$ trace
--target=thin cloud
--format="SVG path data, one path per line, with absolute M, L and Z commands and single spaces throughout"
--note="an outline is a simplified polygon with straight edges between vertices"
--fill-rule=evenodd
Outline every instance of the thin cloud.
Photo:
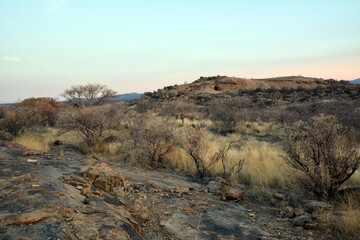
M 65 4 L 66 6 L 67 0 L 46 0 L 45 3 L 45 10 L 49 12 L 57 12 L 64 8 Z
M 21 61 L 21 58 L 19 57 L 11 57 L 5 56 L 4 59 L 6 61 L 17 61 L 15 62 Z

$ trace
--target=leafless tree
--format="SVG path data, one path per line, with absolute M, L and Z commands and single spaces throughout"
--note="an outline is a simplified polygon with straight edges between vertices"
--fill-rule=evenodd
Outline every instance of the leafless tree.
M 63 94 L 61 96 L 65 97 L 69 102 L 75 105 L 82 106 L 82 107 L 86 104 L 90 105 L 91 106 L 99 105 L 104 103 L 110 98 L 114 96 L 117 92 L 113 90 L 109 89 L 104 85 L 98 84 L 89 84 L 85 85 L 81 85 L 73 86 L 69 89 L 65 90 Z
M 118 113 L 117 109 L 113 106 L 109 105 L 103 106 L 96 106 L 80 109 L 69 109 L 61 113 L 58 119 L 58 125 L 62 130 L 63 132 L 70 131 L 74 130 L 79 132 L 86 142 L 88 146 L 93 146 L 103 140 L 103 136 L 104 130 L 109 128 L 118 121 Z
M 337 124 L 337 119 L 333 116 L 327 116 L 321 115 L 312 118 L 310 122 L 306 123 L 300 121 L 287 128 L 282 139 L 283 146 L 286 154 L 283 157 L 289 165 L 303 173 L 300 178 L 301 183 L 308 189 L 312 191 L 319 198 L 330 198 L 334 197 L 340 186 L 351 177 L 360 166 L 360 155 L 346 134 L 347 130 L 344 126 Z

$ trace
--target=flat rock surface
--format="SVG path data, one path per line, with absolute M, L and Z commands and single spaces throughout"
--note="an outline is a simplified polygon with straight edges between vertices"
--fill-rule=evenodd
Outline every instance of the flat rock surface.
M 275 221 L 278 209 L 268 211 L 254 205 L 231 201 L 220 201 L 221 196 L 203 191 L 206 185 L 197 183 L 194 178 L 158 171 L 140 169 L 123 164 L 106 162 L 89 158 L 72 149 L 61 146 L 53 147 L 49 153 L 32 153 L 19 144 L 0 141 L 0 239 L 307 239 L 307 234 L 294 232 L 289 222 Z M 89 168 L 93 173 L 96 166 L 100 167 L 99 176 L 89 175 Z M 275 226 L 268 226 L 269 221 Z M 95 184 L 101 180 L 100 184 Z

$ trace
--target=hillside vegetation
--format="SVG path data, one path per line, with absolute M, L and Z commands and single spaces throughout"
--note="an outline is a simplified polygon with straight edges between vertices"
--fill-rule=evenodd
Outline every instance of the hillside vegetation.
M 90 106 L 85 103 L 64 105 L 49 99 L 32 99 L 0 108 L 0 137 L 7 140 L 14 140 L 30 148 L 47 152 L 55 141 L 95 157 L 145 168 L 192 176 L 201 184 L 207 185 L 220 178 L 243 193 L 236 194 L 235 201 L 273 207 L 279 210 L 274 216 L 286 218 L 295 227 L 322 232 L 335 236 L 345 236 L 352 240 L 360 236 L 359 206 L 358 202 L 360 180 L 360 85 L 340 81 L 301 77 L 282 77 L 266 79 L 248 79 L 220 76 L 201 78 L 191 83 L 165 87 L 128 103 L 106 103 L 106 97 Z M 310 211 L 306 206 L 314 201 L 316 206 Z

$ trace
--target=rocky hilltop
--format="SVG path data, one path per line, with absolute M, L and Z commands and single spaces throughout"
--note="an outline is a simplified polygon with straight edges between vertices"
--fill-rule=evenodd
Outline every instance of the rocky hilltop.
M 152 93 L 144 93 L 145 97 L 167 99 L 178 97 L 192 97 L 196 95 L 211 94 L 233 94 L 241 90 L 254 90 L 258 89 L 262 90 L 271 89 L 275 90 L 288 89 L 311 89 L 333 87 L 342 87 L 352 85 L 346 81 L 339 81 L 332 79 L 323 79 L 297 76 L 281 77 L 262 79 L 251 79 L 222 76 L 212 76 L 210 77 L 201 77 L 193 82 L 188 84 L 169 86 Z

